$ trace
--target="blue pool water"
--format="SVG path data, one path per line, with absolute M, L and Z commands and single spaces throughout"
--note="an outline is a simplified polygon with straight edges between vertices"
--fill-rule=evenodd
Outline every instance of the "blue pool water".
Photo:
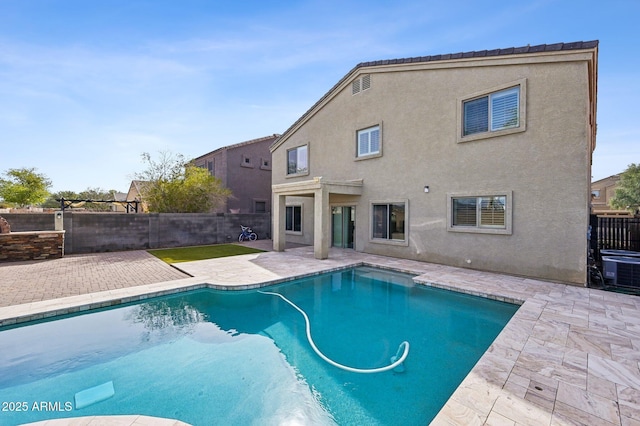
M 315 343 L 325 354 L 339 363 L 360 368 L 373 368 L 388 365 L 402 341 L 407 340 L 411 348 L 401 373 L 358 374 L 340 370 L 321 360 L 308 346 L 303 316 L 279 298 L 254 291 L 232 292 L 201 290 L 148 300 L 142 303 L 0 331 L 0 425 L 10 425 L 52 418 L 117 414 L 139 414 L 178 419 L 194 425 L 260 424 L 427 425 L 519 307 L 509 304 L 413 284 L 410 276 L 364 267 L 299 280 L 267 288 L 284 295 L 309 314 Z M 77 410 L 74 397 L 78 392 L 112 382 L 114 395 Z

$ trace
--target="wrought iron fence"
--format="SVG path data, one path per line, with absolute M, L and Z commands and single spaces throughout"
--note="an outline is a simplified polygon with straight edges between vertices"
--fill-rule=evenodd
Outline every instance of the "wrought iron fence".
M 596 255 L 599 260 L 600 257 L 600 250 L 607 249 L 640 251 L 640 217 L 597 217 L 597 246 Z

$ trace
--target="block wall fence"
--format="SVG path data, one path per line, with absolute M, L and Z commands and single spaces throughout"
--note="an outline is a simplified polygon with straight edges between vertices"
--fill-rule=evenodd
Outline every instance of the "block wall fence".
M 72 254 L 189 246 L 236 242 L 242 226 L 251 226 L 260 239 L 271 238 L 271 213 L 245 214 L 231 214 L 223 213 L 201 214 L 159 213 L 141 214 L 109 213 L 77 213 L 65 211 L 63 215 L 64 241 L 64 254 Z M 11 232 L 55 231 L 55 213 L 3 213 L 11 228 Z

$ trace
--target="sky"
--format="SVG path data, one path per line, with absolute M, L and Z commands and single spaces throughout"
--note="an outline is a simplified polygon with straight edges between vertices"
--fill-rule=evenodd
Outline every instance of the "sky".
M 593 181 L 623 172 L 630 163 L 640 163 L 640 123 L 636 107 L 640 94 L 640 63 L 637 30 L 640 20 L 640 0 L 524 0 L 500 3 L 493 0 L 405 1 L 315 0 L 311 1 L 121 0 L 0 0 L 0 174 L 14 168 L 34 168 L 52 181 L 51 191 L 83 191 L 90 188 L 126 192 L 132 179 L 146 168 L 140 155 L 168 152 L 194 158 L 224 146 L 283 132 L 360 62 L 562 42 L 599 40 L 598 75 L 597 147 L 593 157 Z

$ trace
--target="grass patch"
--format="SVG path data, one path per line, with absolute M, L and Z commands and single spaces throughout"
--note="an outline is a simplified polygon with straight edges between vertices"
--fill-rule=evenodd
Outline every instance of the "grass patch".
M 208 259 L 231 256 L 264 252 L 265 251 L 248 247 L 232 244 L 218 244 L 216 245 L 200 246 L 176 248 L 147 250 L 149 253 L 168 263 L 176 263 Z

